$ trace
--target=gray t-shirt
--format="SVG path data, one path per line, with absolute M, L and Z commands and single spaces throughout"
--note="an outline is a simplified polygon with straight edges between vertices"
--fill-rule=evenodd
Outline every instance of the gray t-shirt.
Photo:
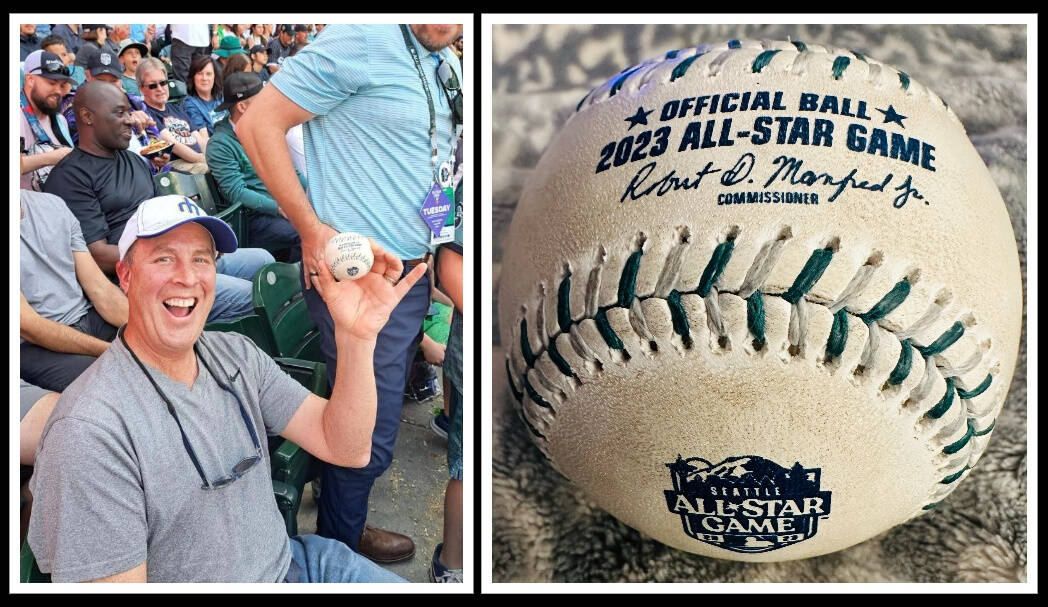
M 28 541 L 42 571 L 51 573 L 54 582 L 86 581 L 124 572 L 146 561 L 149 582 L 282 582 L 290 565 L 291 554 L 284 523 L 274 499 L 265 434 L 279 435 L 309 393 L 245 337 L 234 333 L 204 332 L 198 354 L 240 398 L 255 427 L 265 457 L 238 480 L 218 489 L 203 490 L 201 480 L 189 457 L 174 418 L 119 338 L 63 393 L 42 433 L 30 488 L 34 496 Z M 220 387 L 200 362 L 192 389 L 145 365 L 172 404 L 209 482 L 229 475 L 235 464 L 255 451 L 235 398 Z
M 88 252 L 79 222 L 70 211 L 63 200 L 56 195 L 26 190 L 20 190 L 20 206 L 24 214 L 20 221 L 20 288 L 30 305 L 40 316 L 64 325 L 73 325 L 92 308 L 76 277 L 73 251 Z

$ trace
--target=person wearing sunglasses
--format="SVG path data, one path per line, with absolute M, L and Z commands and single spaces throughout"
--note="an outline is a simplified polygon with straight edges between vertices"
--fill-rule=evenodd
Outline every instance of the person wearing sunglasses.
M 207 138 L 206 125 L 193 130 L 191 126 L 192 119 L 180 104 L 169 103 L 170 91 L 166 68 L 160 59 L 149 57 L 141 61 L 135 74 L 145 103 L 146 111 L 161 130 L 160 134 L 163 139 L 174 144 L 172 151 L 174 158 L 171 163 L 173 169 L 189 173 L 202 174 L 208 171 L 204 154 Z
M 458 60 L 447 47 L 463 28 L 456 24 L 368 25 L 331 24 L 316 40 L 288 59 L 257 96 L 237 125 L 237 134 L 254 169 L 301 237 L 304 293 L 311 316 L 318 327 L 329 375 L 346 364 L 339 355 L 333 322 L 316 287 L 318 274 L 324 272 L 324 246 L 335 233 L 351 231 L 370 236 L 409 267 L 426 260 L 437 245 L 454 239 L 453 193 L 448 197 L 458 126 L 436 70 L 442 59 L 458 80 L 462 79 Z M 375 364 L 379 406 L 370 462 L 363 470 L 328 464 L 323 466 L 317 524 L 318 534 L 338 539 L 377 562 L 395 562 L 413 558 L 416 546 L 410 537 L 366 524 L 371 487 L 392 461 L 408 369 L 419 342 L 430 299 L 430 279 L 420 280 L 401 302 L 377 339 Z M 292 126 L 304 123 L 309 197 L 296 176 L 284 137 Z
M 43 430 L 30 487 L 35 498 L 27 539 L 42 572 L 50 572 L 53 581 L 214 582 L 403 582 L 399 576 L 384 570 L 340 542 L 312 535 L 289 537 L 274 498 L 265 436 L 283 435 L 322 460 L 345 466 L 362 466 L 369 460 L 377 404 L 372 362 L 376 338 L 392 310 L 427 269 L 423 264 L 402 277 L 402 262 L 373 243 L 374 262 L 369 273 L 355 281 L 336 282 L 328 269 L 318 276 L 318 286 L 334 320 L 341 365 L 328 400 L 314 395 L 287 375 L 246 337 L 232 333 L 202 331 L 215 296 L 216 256 L 236 251 L 238 241 L 227 223 L 207 215 L 188 198 L 168 194 L 142 202 L 120 238 L 119 281 L 128 298 L 128 319 L 112 344 L 87 371 L 64 391 Z

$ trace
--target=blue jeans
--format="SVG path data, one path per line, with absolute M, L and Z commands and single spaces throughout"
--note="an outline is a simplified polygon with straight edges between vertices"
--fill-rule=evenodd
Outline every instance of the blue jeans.
M 373 359 L 377 396 L 376 422 L 372 437 L 371 459 L 366 467 L 357 469 L 322 463 L 321 482 L 322 489 L 318 506 L 317 534 L 339 540 L 356 550 L 367 517 L 369 493 L 374 482 L 391 464 L 398 429 L 409 367 L 421 338 L 422 326 L 430 302 L 430 280 L 425 274 L 409 291 L 394 310 L 378 336 Z M 325 304 L 315 289 L 303 290 L 310 314 L 321 332 L 321 347 L 325 357 L 330 381 L 333 386 L 337 363 L 333 322 Z
M 253 313 L 252 280 L 262 267 L 274 261 L 273 255 L 264 249 L 242 248 L 232 253 L 223 255 L 218 261 L 215 291 L 215 302 L 206 322 L 221 322 L 233 320 Z
M 292 555 L 292 561 L 284 582 L 293 583 L 360 583 L 407 582 L 403 578 L 382 568 L 366 558 L 356 553 L 341 542 L 314 535 L 300 535 L 289 538 Z

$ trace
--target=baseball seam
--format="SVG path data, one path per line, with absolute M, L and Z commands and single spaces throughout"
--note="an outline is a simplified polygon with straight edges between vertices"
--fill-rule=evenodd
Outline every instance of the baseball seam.
M 557 331 L 548 334 L 545 306 L 546 286 L 540 283 L 541 303 L 534 309 L 540 346 L 534 349 L 529 335 L 526 306 L 516 321 L 519 348 L 511 346 L 505 362 L 511 391 L 520 405 L 518 412 L 541 451 L 548 456 L 547 438 L 536 426 L 549 428 L 557 414 L 553 402 L 568 398 L 563 384 L 573 387 L 597 378 L 607 364 L 628 364 L 632 357 L 608 317 L 615 314 L 621 331 L 631 329 L 649 348 L 644 353 L 653 358 L 661 352 L 644 311 L 647 304 L 664 304 L 669 310 L 675 347 L 682 356 L 696 345 L 691 336 L 692 317 L 702 313 L 713 337 L 709 348 L 730 349 L 733 345 L 718 302 L 721 296 L 736 296 L 746 301 L 747 327 L 753 349 L 751 355 L 767 351 L 764 318 L 764 297 L 778 297 L 791 304 L 787 347 L 791 356 L 803 356 L 808 340 L 810 305 L 824 308 L 834 317 L 821 368 L 833 374 L 847 344 L 849 323 L 858 320 L 866 325 L 868 338 L 853 374 L 860 375 L 873 364 L 882 330 L 899 340 L 899 359 L 878 392 L 886 400 L 910 375 L 923 374 L 897 405 L 901 409 L 927 399 L 940 377 L 946 382 L 943 396 L 921 414 L 917 425 L 933 424 L 948 414 L 955 416 L 932 437 L 947 460 L 943 468 L 949 472 L 930 493 L 922 510 L 931 509 L 953 490 L 982 454 L 996 421 L 985 422 L 999 405 L 999 386 L 988 392 L 1000 364 L 992 363 L 986 377 L 971 390 L 960 377 L 981 365 L 986 351 L 978 347 L 968 359 L 955 366 L 940 355 L 959 341 L 975 320 L 969 312 L 929 343 L 918 343 L 914 337 L 935 324 L 949 300 L 940 294 L 918 320 L 904 329 L 893 329 L 882 321 L 905 300 L 920 272 L 910 272 L 867 311 L 849 309 L 849 303 L 869 285 L 884 256 L 877 251 L 869 257 L 833 302 L 821 303 L 806 296 L 831 263 L 840 246 L 835 237 L 813 252 L 791 286 L 780 294 L 761 291 L 792 234 L 788 226 L 760 248 L 737 291 L 718 290 L 718 281 L 731 256 L 740 230 L 734 225 L 714 250 L 695 290 L 677 291 L 684 253 L 691 243 L 690 230 L 680 227 L 651 295 L 637 296 L 634 288 L 647 237 L 639 233 L 619 276 L 617 301 L 607 306 L 597 305 L 603 270 L 608 256 L 604 246 L 599 246 L 596 263 L 585 278 L 584 314 L 573 318 L 570 307 L 572 269 L 567 263 L 557 290 Z M 570 349 L 584 364 L 572 366 L 560 351 L 557 341 L 570 343 Z M 964 435 L 947 443 L 964 428 Z M 914 350 L 923 357 L 915 361 Z
M 692 48 L 670 51 L 659 58 L 655 58 L 625 69 L 608 81 L 587 93 L 576 106 L 576 112 L 568 117 L 568 122 L 578 113 L 623 94 L 636 94 L 644 91 L 653 81 L 661 86 L 688 83 L 693 77 L 715 78 L 722 74 L 729 59 L 742 55 L 745 65 L 742 69 L 752 74 L 782 73 L 797 76 L 807 75 L 813 70 L 826 70 L 836 81 L 845 78 L 862 78 L 874 88 L 897 87 L 906 96 L 921 96 L 932 102 L 931 106 L 940 108 L 963 130 L 960 121 L 942 98 L 913 79 L 906 73 L 867 57 L 860 52 L 817 45 L 810 46 L 800 41 L 735 40 L 717 44 L 703 44 Z M 738 64 L 731 62 L 732 70 Z

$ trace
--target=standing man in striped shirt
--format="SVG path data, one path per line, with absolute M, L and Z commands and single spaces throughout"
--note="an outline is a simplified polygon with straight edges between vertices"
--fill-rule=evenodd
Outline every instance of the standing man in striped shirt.
M 237 124 L 237 133 L 257 173 L 302 238 L 303 285 L 310 311 L 323 335 L 322 346 L 332 378 L 337 364 L 332 320 L 320 296 L 318 274 L 331 272 L 324 261 L 324 245 L 337 233 L 354 231 L 372 238 L 403 261 L 405 273 L 429 256 L 436 245 L 454 239 L 453 205 L 444 191 L 451 183 L 455 143 L 462 120 L 456 82 L 462 81 L 460 63 L 448 46 L 462 31 L 461 25 L 336 25 L 284 63 Z M 371 484 L 391 463 L 399 423 L 405 381 L 429 303 L 430 281 L 423 277 L 394 310 L 378 338 L 374 361 L 379 404 L 369 465 L 358 469 L 324 465 L 317 534 L 338 539 L 378 563 L 390 563 L 412 558 L 416 547 L 409 537 L 365 525 Z M 309 187 L 308 197 L 296 176 L 284 137 L 289 128 L 302 122 Z M 453 74 L 455 91 L 447 88 Z

